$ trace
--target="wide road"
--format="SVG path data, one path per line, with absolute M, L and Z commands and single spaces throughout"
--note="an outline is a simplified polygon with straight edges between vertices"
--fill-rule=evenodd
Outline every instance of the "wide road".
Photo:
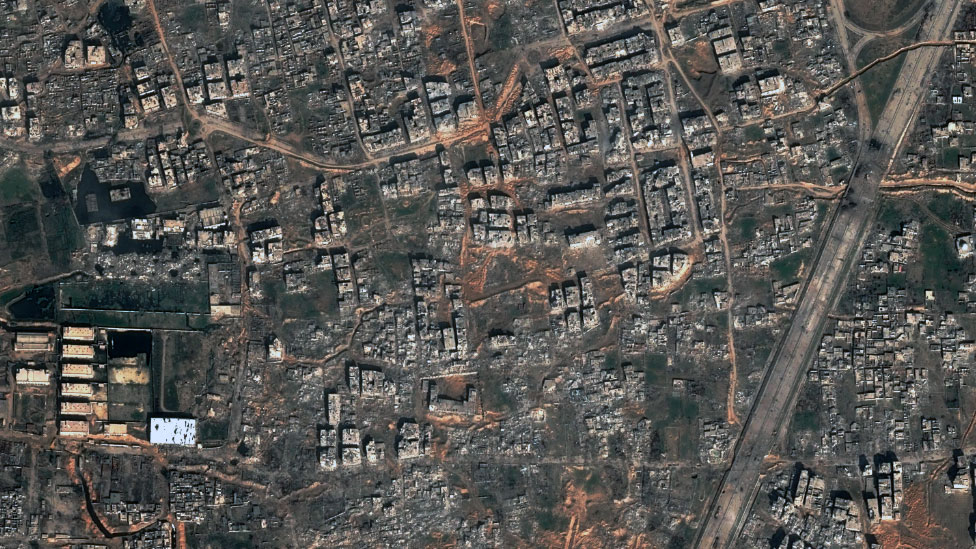
M 813 351 L 817 348 L 827 314 L 841 293 L 849 271 L 873 221 L 879 186 L 913 119 L 925 90 L 925 78 L 935 67 L 946 48 L 924 47 L 907 52 L 905 62 L 882 114 L 871 135 L 872 143 L 865 145 L 853 173 L 846 196 L 833 218 L 802 293 L 790 326 L 777 348 L 736 445 L 732 462 L 711 502 L 698 533 L 696 546 L 703 548 L 726 548 L 732 546 L 748 514 L 758 488 L 763 459 L 784 435 Z M 962 0 L 937 2 L 923 24 L 919 37 L 920 41 L 949 39 Z

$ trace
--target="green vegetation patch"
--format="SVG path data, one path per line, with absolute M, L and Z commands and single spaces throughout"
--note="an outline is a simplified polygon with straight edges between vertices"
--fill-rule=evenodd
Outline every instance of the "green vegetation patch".
M 583 489 L 588 494 L 594 494 L 599 491 L 603 483 L 603 478 L 599 471 L 589 471 L 585 469 L 580 469 L 574 473 L 575 480 Z
M 861 76 L 861 80 L 872 121 L 876 122 L 884 109 L 904 62 L 904 55 L 878 64 Z
M 35 198 L 36 186 L 22 167 L 18 166 L 8 169 L 0 178 L 0 201 L 6 204 L 29 201 Z
M 895 231 L 900 229 L 901 225 L 906 218 L 905 212 L 903 212 L 896 201 L 889 199 L 882 199 L 877 218 L 878 222 L 883 226 L 886 231 Z
M 540 529 L 547 531 L 558 532 L 566 529 L 570 520 L 564 516 L 554 513 L 550 510 L 541 510 L 536 513 L 536 518 Z
M 48 402 L 49 396 L 35 393 L 35 395 L 14 393 L 14 423 L 25 428 L 28 425 L 33 425 L 29 432 L 39 433 L 43 431 L 43 427 L 48 415 L 47 412 L 52 404 Z
M 192 412 L 191 408 L 194 401 L 207 390 L 208 381 L 216 377 L 213 353 L 205 336 L 199 333 L 182 332 L 170 334 L 165 338 L 165 349 L 161 360 L 165 361 L 160 368 L 160 372 L 163 377 L 162 405 L 169 411 Z
M 109 420 L 114 421 L 145 421 L 147 413 L 151 410 L 151 392 L 149 384 L 128 384 L 108 383 L 107 388 L 107 395 L 109 402 Z
M 207 30 L 208 27 L 205 6 L 201 4 L 190 4 L 185 6 L 178 17 L 178 20 L 181 26 L 188 30 L 199 33 Z
M 775 40 L 773 43 L 773 52 L 785 60 L 789 60 L 792 59 L 792 53 L 789 40 Z
M 937 290 L 949 291 L 954 294 L 962 289 L 966 276 L 965 270 L 957 255 L 952 237 L 941 227 L 933 222 L 928 222 L 921 228 L 920 245 L 920 250 L 922 258 L 922 283 L 927 288 L 933 288 Z
M 6 308 L 11 303 L 26 293 L 31 287 L 30 285 L 21 286 L 13 288 L 0 293 L 0 307 Z
M 56 321 L 55 300 L 56 296 L 54 285 L 50 283 L 38 286 L 25 286 L 17 287 L 0 294 L 0 310 L 7 308 L 16 320 L 31 320 Z
M 43 241 L 40 231 L 40 225 L 34 205 L 28 204 L 21 204 L 5 208 L 3 212 L 4 222 L 4 234 L 11 259 L 16 260 L 35 254 Z
M 695 421 L 698 417 L 699 409 L 697 403 L 689 397 L 670 396 L 667 403 L 668 407 L 668 417 L 670 421 L 682 420 L 688 422 Z
M 210 316 L 205 314 L 187 314 L 186 319 L 187 327 L 194 330 L 203 330 L 211 325 Z
M 764 138 L 765 134 L 764 130 L 757 124 L 753 124 L 745 127 L 743 132 L 745 138 L 749 141 L 758 141 Z
M 499 51 L 507 49 L 513 45 L 513 39 L 514 29 L 511 14 L 506 9 L 492 24 L 490 34 L 490 38 L 494 51 Z
M 773 261 L 770 265 L 771 271 L 777 280 L 785 282 L 791 282 L 797 280 L 801 268 L 807 262 L 811 255 L 811 250 L 806 249 L 788 255 Z
M 156 204 L 157 212 L 166 212 L 180 209 L 197 204 L 212 202 L 218 200 L 220 196 L 220 182 L 217 176 L 211 173 L 190 181 L 175 190 L 153 195 L 153 200 Z
M 645 375 L 645 382 L 651 386 L 659 386 L 664 384 L 666 380 L 667 360 L 667 356 L 662 353 L 646 353 L 643 358 L 643 362 Z
M 385 228 L 383 221 L 382 200 L 376 178 L 371 176 L 348 184 L 346 190 L 337 200 L 345 213 L 348 234 L 353 236 L 356 246 L 369 244 L 378 239 L 374 232 L 382 230 L 385 234 Z M 384 238 L 384 234 L 379 237 Z
M 685 523 L 682 523 L 668 542 L 666 549 L 681 549 L 690 546 L 694 539 L 694 529 L 689 526 Z
M 257 546 L 251 534 L 234 532 L 235 533 L 209 533 L 196 540 L 203 547 L 220 547 L 226 549 L 251 549 Z
M 410 281 L 412 277 L 411 265 L 409 257 L 404 252 L 383 250 L 375 252 L 373 256 L 375 259 L 375 264 L 380 276 L 389 285 L 388 289 L 393 289 L 398 287 L 405 282 Z
M 59 202 L 46 204 L 43 209 L 43 223 L 48 255 L 52 264 L 60 271 L 67 271 L 70 266 L 71 254 L 80 248 L 84 241 L 80 227 L 69 205 L 65 202 Z
M 62 307 L 71 308 L 130 311 L 196 313 L 209 313 L 209 288 L 207 282 L 196 282 L 176 281 L 165 283 L 150 283 L 119 281 L 87 281 L 83 282 L 61 282 L 60 287 Z
M 421 196 L 397 201 L 393 204 L 390 212 L 395 219 L 394 223 L 409 223 L 414 224 L 420 228 L 426 228 L 429 222 L 434 216 L 436 209 L 436 196 L 433 192 Z
M 148 410 L 141 406 L 129 403 L 118 403 L 110 402 L 108 406 L 108 415 L 109 421 L 118 422 L 127 422 L 131 421 L 140 422 L 146 422 L 148 415 Z
M 40 230 L 40 226 L 33 206 L 26 205 L 24 206 L 14 206 L 5 210 L 6 218 L 6 222 L 5 231 L 8 241 L 14 241 L 29 238 Z
M 306 292 L 286 292 L 284 282 L 280 280 L 267 280 L 262 282 L 263 289 L 268 300 L 276 305 L 276 309 L 284 319 L 297 318 L 314 318 L 324 314 L 329 316 L 338 314 L 338 287 L 332 270 L 324 270 L 310 275 L 307 281 L 309 288 Z
M 954 170 L 959 168 L 959 160 L 960 152 L 957 147 L 948 147 L 942 151 L 941 160 L 941 167 L 947 169 Z
M 59 310 L 59 318 L 61 322 L 72 324 L 92 325 L 110 328 L 133 328 L 178 330 L 196 328 L 191 324 L 190 319 L 197 315 L 189 315 L 184 313 L 162 312 L 138 312 L 82 309 L 82 310 Z
M 865 95 L 872 121 L 876 123 L 884 108 L 893 89 L 905 60 L 905 55 L 901 55 L 875 65 L 859 77 Z M 916 25 L 898 36 L 877 38 L 868 43 L 859 53 L 856 61 L 857 68 L 863 68 L 875 60 L 883 57 L 912 42 L 919 26 Z M 876 0 L 869 0 L 863 3 L 868 4 Z
M 735 223 L 736 227 L 736 231 L 742 240 L 751 240 L 755 237 L 758 221 L 753 215 L 746 215 L 739 218 Z
M 856 25 L 868 30 L 886 32 L 906 24 L 920 10 L 927 0 L 844 0 L 844 13 L 847 18 Z
M 486 368 L 479 373 L 479 377 L 483 399 L 483 405 L 485 409 L 498 412 L 511 412 L 518 409 L 518 403 L 516 399 L 505 387 L 505 380 L 503 373 L 494 371 Z
M 896 288 L 901 288 L 903 289 L 907 287 L 907 274 L 904 272 L 897 272 L 895 273 L 890 273 L 886 276 L 885 283 L 887 287 Z
M 180 411 L 180 401 L 178 388 L 176 384 L 176 379 L 170 375 L 165 381 L 163 400 L 164 409 L 172 411 Z
M 545 474 L 553 484 L 553 488 L 540 494 L 536 503 L 537 510 L 535 516 L 541 530 L 550 531 L 560 531 L 565 529 L 568 525 L 569 519 L 555 511 L 564 497 L 565 491 L 564 485 L 554 477 L 554 471 L 550 470 Z
M 692 296 L 696 296 L 702 293 L 709 293 L 717 290 L 724 291 L 727 287 L 727 280 L 723 277 L 711 277 L 707 278 L 691 279 L 682 290 L 682 295 Z
M 926 207 L 937 217 L 946 222 L 967 227 L 972 221 L 972 206 L 968 203 L 949 193 L 936 193 L 927 202 Z
M 232 2 L 231 15 L 231 26 L 235 29 L 245 31 L 248 35 L 254 21 L 262 15 L 266 15 L 266 6 L 259 3 L 246 0 L 236 0 Z
M 502 466 L 501 470 L 502 472 L 501 477 L 503 481 L 503 486 L 511 490 L 515 490 L 522 482 L 522 474 L 519 467 L 511 466 Z
M 198 433 L 200 441 L 221 441 L 227 438 L 229 428 L 229 424 L 227 420 L 214 420 L 209 419 L 200 421 Z
M 820 428 L 820 417 L 817 411 L 813 410 L 797 410 L 794 415 L 793 428 L 798 431 L 819 432 Z

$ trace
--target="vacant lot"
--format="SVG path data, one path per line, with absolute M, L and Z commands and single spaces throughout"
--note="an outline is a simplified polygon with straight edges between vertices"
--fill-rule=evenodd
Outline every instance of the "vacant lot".
M 40 225 L 35 206 L 28 204 L 20 204 L 5 208 L 2 215 L 4 224 L 3 228 L 7 249 L 12 260 L 18 260 L 35 253 L 43 241 Z
M 904 63 L 904 54 L 876 65 L 863 74 L 860 79 L 868 105 L 872 121 L 876 121 L 880 115 L 892 91 L 898 75 Z M 856 61 L 858 68 L 862 68 L 877 59 L 890 54 L 899 48 L 911 43 L 915 33 L 915 29 L 911 29 L 904 34 L 890 38 L 877 38 L 868 43 L 859 53 Z
M 272 309 L 277 320 L 281 322 L 288 319 L 306 319 L 315 318 L 321 315 L 332 317 L 338 313 L 338 289 L 333 270 L 312 273 L 308 278 L 308 290 L 301 292 L 287 292 L 283 281 L 279 279 L 263 281 L 263 288 L 268 301 L 273 304 Z
M 126 422 L 133 421 L 140 422 L 144 421 L 151 410 L 151 397 L 149 384 L 142 385 L 136 384 L 123 384 L 109 383 L 107 388 L 109 403 L 109 420 L 114 421 Z
M 12 204 L 25 201 L 30 201 L 35 195 L 36 187 L 22 167 L 16 166 L 6 170 L 0 178 L 0 200 L 5 204 Z
M 42 219 L 49 259 L 54 267 L 60 271 L 67 271 L 70 266 L 71 254 L 79 248 L 84 241 L 84 237 L 66 198 L 60 198 L 42 205 Z
M 856 25 L 867 30 L 884 32 L 901 26 L 912 19 L 927 2 L 927 0 L 845 0 L 845 12 L 850 21 Z
M 791 283 L 797 281 L 802 267 L 808 263 L 813 254 L 811 249 L 807 248 L 777 259 L 770 264 L 770 268 L 774 276 L 775 280 L 787 283 Z
M 153 284 L 137 282 L 94 281 L 65 282 L 60 285 L 62 303 L 69 308 L 129 311 L 135 310 L 149 312 L 205 313 L 209 311 L 209 293 L 207 283 L 175 281 L 161 284 Z
M 154 348 L 158 345 L 161 352 L 153 357 L 160 361 L 153 365 L 157 398 L 161 396 L 161 407 L 163 411 L 197 414 L 197 405 L 204 400 L 203 395 L 213 383 L 216 376 L 215 363 L 215 354 L 203 334 L 190 332 L 173 332 L 163 335 L 157 334 L 154 343 Z

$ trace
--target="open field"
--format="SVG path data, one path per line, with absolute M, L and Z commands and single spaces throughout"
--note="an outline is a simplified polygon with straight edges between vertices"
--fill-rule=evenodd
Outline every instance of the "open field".
M 845 0 L 844 5 L 847 17 L 852 23 L 864 29 L 882 32 L 899 27 L 912 19 L 929 0 Z

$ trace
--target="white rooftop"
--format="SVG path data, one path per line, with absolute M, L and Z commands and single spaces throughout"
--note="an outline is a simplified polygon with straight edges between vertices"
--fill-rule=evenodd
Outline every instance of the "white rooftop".
M 196 443 L 196 432 L 197 430 L 196 419 L 178 418 L 156 417 L 150 418 L 149 427 L 149 441 L 154 444 L 168 444 L 188 446 L 194 446 Z

